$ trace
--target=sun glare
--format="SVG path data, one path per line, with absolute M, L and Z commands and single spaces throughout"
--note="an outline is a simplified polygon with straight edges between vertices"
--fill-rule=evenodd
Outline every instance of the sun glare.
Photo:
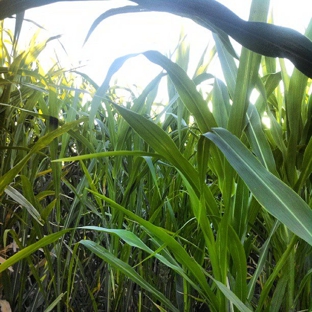
M 28 10 L 26 14 L 27 19 L 35 22 L 43 27 L 40 38 L 45 39 L 50 36 L 61 34 L 62 38 L 57 41 L 48 43 L 50 50 L 46 49 L 43 56 L 47 67 L 52 66 L 56 59 L 51 59 L 51 51 L 56 50 L 56 53 L 62 61 L 62 66 L 69 69 L 75 68 L 87 74 L 100 85 L 103 81 L 109 67 L 116 58 L 131 53 L 137 53 L 149 50 L 156 50 L 169 56 L 177 46 L 182 26 L 186 35 L 185 39 L 191 46 L 190 54 L 189 75 L 193 75 L 192 69 L 196 67 L 198 61 L 206 46 L 213 41 L 211 32 L 189 20 L 166 13 L 153 13 L 125 14 L 108 18 L 99 25 L 91 36 L 88 42 L 83 46 L 83 42 L 92 23 L 100 14 L 113 7 L 129 5 L 129 1 L 113 0 L 115 1 L 77 2 L 73 3 L 63 2 Z M 274 22 L 279 25 L 295 28 L 303 33 L 309 21 L 309 10 L 301 10 L 305 6 L 306 0 L 289 1 L 271 0 L 274 17 Z M 141 56 L 127 61 L 114 77 L 122 85 L 131 86 L 135 84 L 143 87 L 161 71 L 160 67 L 152 64 Z M 234 1 L 226 0 L 218 0 L 243 19 L 248 19 L 251 0 Z M 35 24 L 25 21 L 21 40 L 26 47 L 29 43 L 30 39 L 37 29 Z M 217 64 L 211 69 L 218 78 L 223 79 L 221 71 Z

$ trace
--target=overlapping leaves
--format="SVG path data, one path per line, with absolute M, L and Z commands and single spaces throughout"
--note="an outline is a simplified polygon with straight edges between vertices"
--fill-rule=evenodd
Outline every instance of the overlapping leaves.
M 216 1 L 210 0 L 195 0 L 191 1 L 179 0 L 173 0 L 169 1 L 165 0 L 135 0 L 138 6 L 128 6 L 110 10 L 104 13 L 95 20 L 88 34 L 87 39 L 99 23 L 108 17 L 116 14 L 153 11 L 166 12 L 189 18 L 218 34 L 229 51 L 234 55 L 235 53 L 224 33 L 230 36 L 243 46 L 257 53 L 270 57 L 274 57 L 287 58 L 303 73 L 308 77 L 312 77 L 312 42 L 306 37 L 300 33 L 292 29 L 262 22 L 244 21 L 227 8 Z

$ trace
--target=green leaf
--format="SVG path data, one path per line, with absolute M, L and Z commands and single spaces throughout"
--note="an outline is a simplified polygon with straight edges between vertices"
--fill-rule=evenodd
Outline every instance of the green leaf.
M 74 128 L 79 124 L 86 120 L 86 118 L 82 118 L 80 119 L 66 124 L 40 138 L 31 149 L 27 155 L 17 164 L 13 168 L 7 172 L 1 177 L 0 184 L 0 195 L 4 190 L 5 188 L 14 178 L 22 169 L 26 164 L 32 155 L 39 152 L 42 149 L 49 145 L 54 139 L 63 134 Z
M 155 157 L 159 158 L 161 156 L 160 155 L 154 153 L 150 153 L 141 151 L 139 151 L 117 150 L 119 151 L 110 151 L 106 152 L 94 153 L 76 156 L 69 157 L 65 158 L 61 158 L 53 160 L 51 161 L 54 162 L 69 162 L 88 159 L 99 158 L 118 156 L 130 156 Z
M 67 232 L 71 231 L 71 229 L 65 229 L 67 230 L 62 230 L 58 232 L 48 235 L 41 239 L 37 242 L 26 247 L 12 256 L 1 264 L 0 267 L 0 273 L 2 272 L 19 261 L 29 256 L 36 251 L 41 248 L 48 245 L 49 244 L 53 243 Z
M 178 312 L 179 310 L 173 306 L 169 299 L 168 299 L 160 292 L 150 284 L 143 279 L 132 267 L 115 256 L 106 249 L 98 244 L 94 242 L 86 240 L 83 240 L 79 242 L 92 252 L 105 261 L 113 267 L 117 269 L 124 274 L 130 279 L 137 284 L 149 292 L 159 300 L 171 310 L 171 311 Z
M 26 209 L 29 213 L 35 220 L 37 222 L 41 225 L 43 225 L 41 217 L 39 213 L 36 209 L 22 194 L 12 187 L 13 186 L 8 185 L 5 190 L 5 193 L 11 197 L 13 199 L 19 204 Z
M 284 224 L 292 231 L 311 245 L 312 245 L 312 212 L 310 208 L 301 198 L 301 197 L 285 184 L 264 168 L 261 164 L 240 141 L 240 140 L 225 129 L 215 128 L 212 133 L 206 133 L 205 136 L 214 142 L 224 154 L 231 165 L 237 172 L 246 184 L 255 197 L 264 208 L 275 217 Z
M 252 312 L 232 291 L 223 284 L 221 282 L 214 280 L 218 287 L 229 300 L 238 308 L 240 312 Z
M 275 162 L 272 151 L 265 135 L 263 131 L 261 122 L 260 117 L 254 105 L 249 105 L 246 118 L 247 116 L 248 123 L 246 127 L 246 133 L 252 148 L 252 150 L 261 162 L 265 168 L 275 175 L 278 176 L 276 168 Z
M 209 110 L 207 104 L 204 100 L 199 92 L 197 91 L 195 83 L 190 79 L 182 68 L 157 51 L 148 51 L 141 53 L 150 61 L 162 67 L 166 70 L 176 89 L 182 102 L 194 117 L 201 131 L 206 132 L 217 125 L 212 114 Z M 90 120 L 90 126 L 92 126 L 95 115 L 101 103 L 102 98 L 104 97 L 108 89 L 110 80 L 114 73 L 116 73 L 128 59 L 139 55 L 140 53 L 135 54 L 129 54 L 116 59 L 112 64 L 109 69 L 105 79 L 101 86 L 97 91 L 91 103 Z
M 166 70 L 176 89 L 183 103 L 195 118 L 198 125 L 199 129 L 203 132 L 209 131 L 210 128 L 217 125 L 211 112 L 209 111 L 207 103 L 204 100 L 201 95 L 197 90 L 194 82 L 190 79 L 182 68 L 157 51 L 147 51 L 142 54 L 154 63 L 162 67 Z
M 144 9 L 151 11 L 157 11 L 166 12 L 190 18 L 201 25 L 211 30 L 211 24 L 214 28 L 218 28 L 233 38 L 243 46 L 256 53 L 271 57 L 287 58 L 303 73 L 308 77 L 312 77 L 312 42 L 306 37 L 300 33 L 292 29 L 271 24 L 259 22 L 247 22 L 241 19 L 226 7 L 216 1 L 210 0 L 195 0 L 189 1 L 173 0 L 169 1 L 165 0 L 133 0 Z
M 218 301 L 211 288 L 208 284 L 201 267 L 199 265 L 186 251 L 179 243 L 162 228 L 153 224 L 149 221 L 145 220 L 129 210 L 119 205 L 115 202 L 107 197 L 98 193 L 96 193 L 90 190 L 94 195 L 106 201 L 106 203 L 115 209 L 122 212 L 134 221 L 138 223 L 149 231 L 152 235 L 156 237 L 163 242 L 172 253 L 175 257 L 177 261 L 181 263 L 185 268 L 187 268 L 201 288 L 206 298 L 210 301 L 211 305 L 210 305 L 213 311 L 218 311 Z
M 186 158 L 181 153 L 169 135 L 158 126 L 151 121 L 142 116 L 131 111 L 121 106 L 114 105 L 117 110 L 130 125 L 160 156 L 166 159 L 184 175 L 197 193 L 198 195 L 201 188 L 198 178 L 198 173 Z M 205 185 L 203 190 L 212 215 L 218 215 L 218 209 L 214 198 L 209 188 Z

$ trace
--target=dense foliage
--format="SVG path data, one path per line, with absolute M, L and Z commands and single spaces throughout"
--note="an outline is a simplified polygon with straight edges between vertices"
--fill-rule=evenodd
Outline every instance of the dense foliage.
M 312 285 L 311 172 L 312 145 L 311 140 L 311 80 L 296 69 L 289 76 L 283 60 L 265 57 L 243 48 L 238 63 L 218 35 L 211 53 L 205 51 L 192 78 L 186 74 L 189 62 L 189 48 L 183 40 L 171 60 L 155 51 L 142 53 L 149 61 L 165 68 L 138 96 L 135 90 L 111 85 L 111 76 L 134 54 L 118 59 L 111 66 L 103 85 L 97 86 L 88 76 L 64 71 L 57 63 L 45 73 L 36 59 L 48 41 L 39 44 L 34 36 L 28 51 L 19 51 L 12 33 L 1 23 L 0 165 L 0 181 L 1 233 L 0 250 L 1 298 L 9 302 L 13 311 L 263 311 L 308 311 L 312 309 L 311 289 Z M 266 21 L 270 1 L 253 0 L 250 20 Z M 167 78 L 168 103 L 160 103 L 156 101 L 159 83 Z M 215 77 L 208 64 L 218 56 L 222 67 L 224 81 Z M 253 90 L 259 91 L 252 105 L 250 98 Z M 312 23 L 305 34 L 312 39 Z M 265 10 L 256 10 L 260 3 Z

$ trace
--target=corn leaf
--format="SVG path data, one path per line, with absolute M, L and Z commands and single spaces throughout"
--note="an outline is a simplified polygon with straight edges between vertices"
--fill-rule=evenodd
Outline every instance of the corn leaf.
M 268 171 L 248 150 L 238 139 L 225 129 L 216 128 L 210 133 L 206 133 L 205 136 L 214 142 L 224 154 L 231 165 L 237 172 L 246 184 L 255 197 L 264 208 L 297 235 L 312 245 L 312 231 L 311 227 L 312 221 L 312 212 L 309 206 L 294 191 Z

